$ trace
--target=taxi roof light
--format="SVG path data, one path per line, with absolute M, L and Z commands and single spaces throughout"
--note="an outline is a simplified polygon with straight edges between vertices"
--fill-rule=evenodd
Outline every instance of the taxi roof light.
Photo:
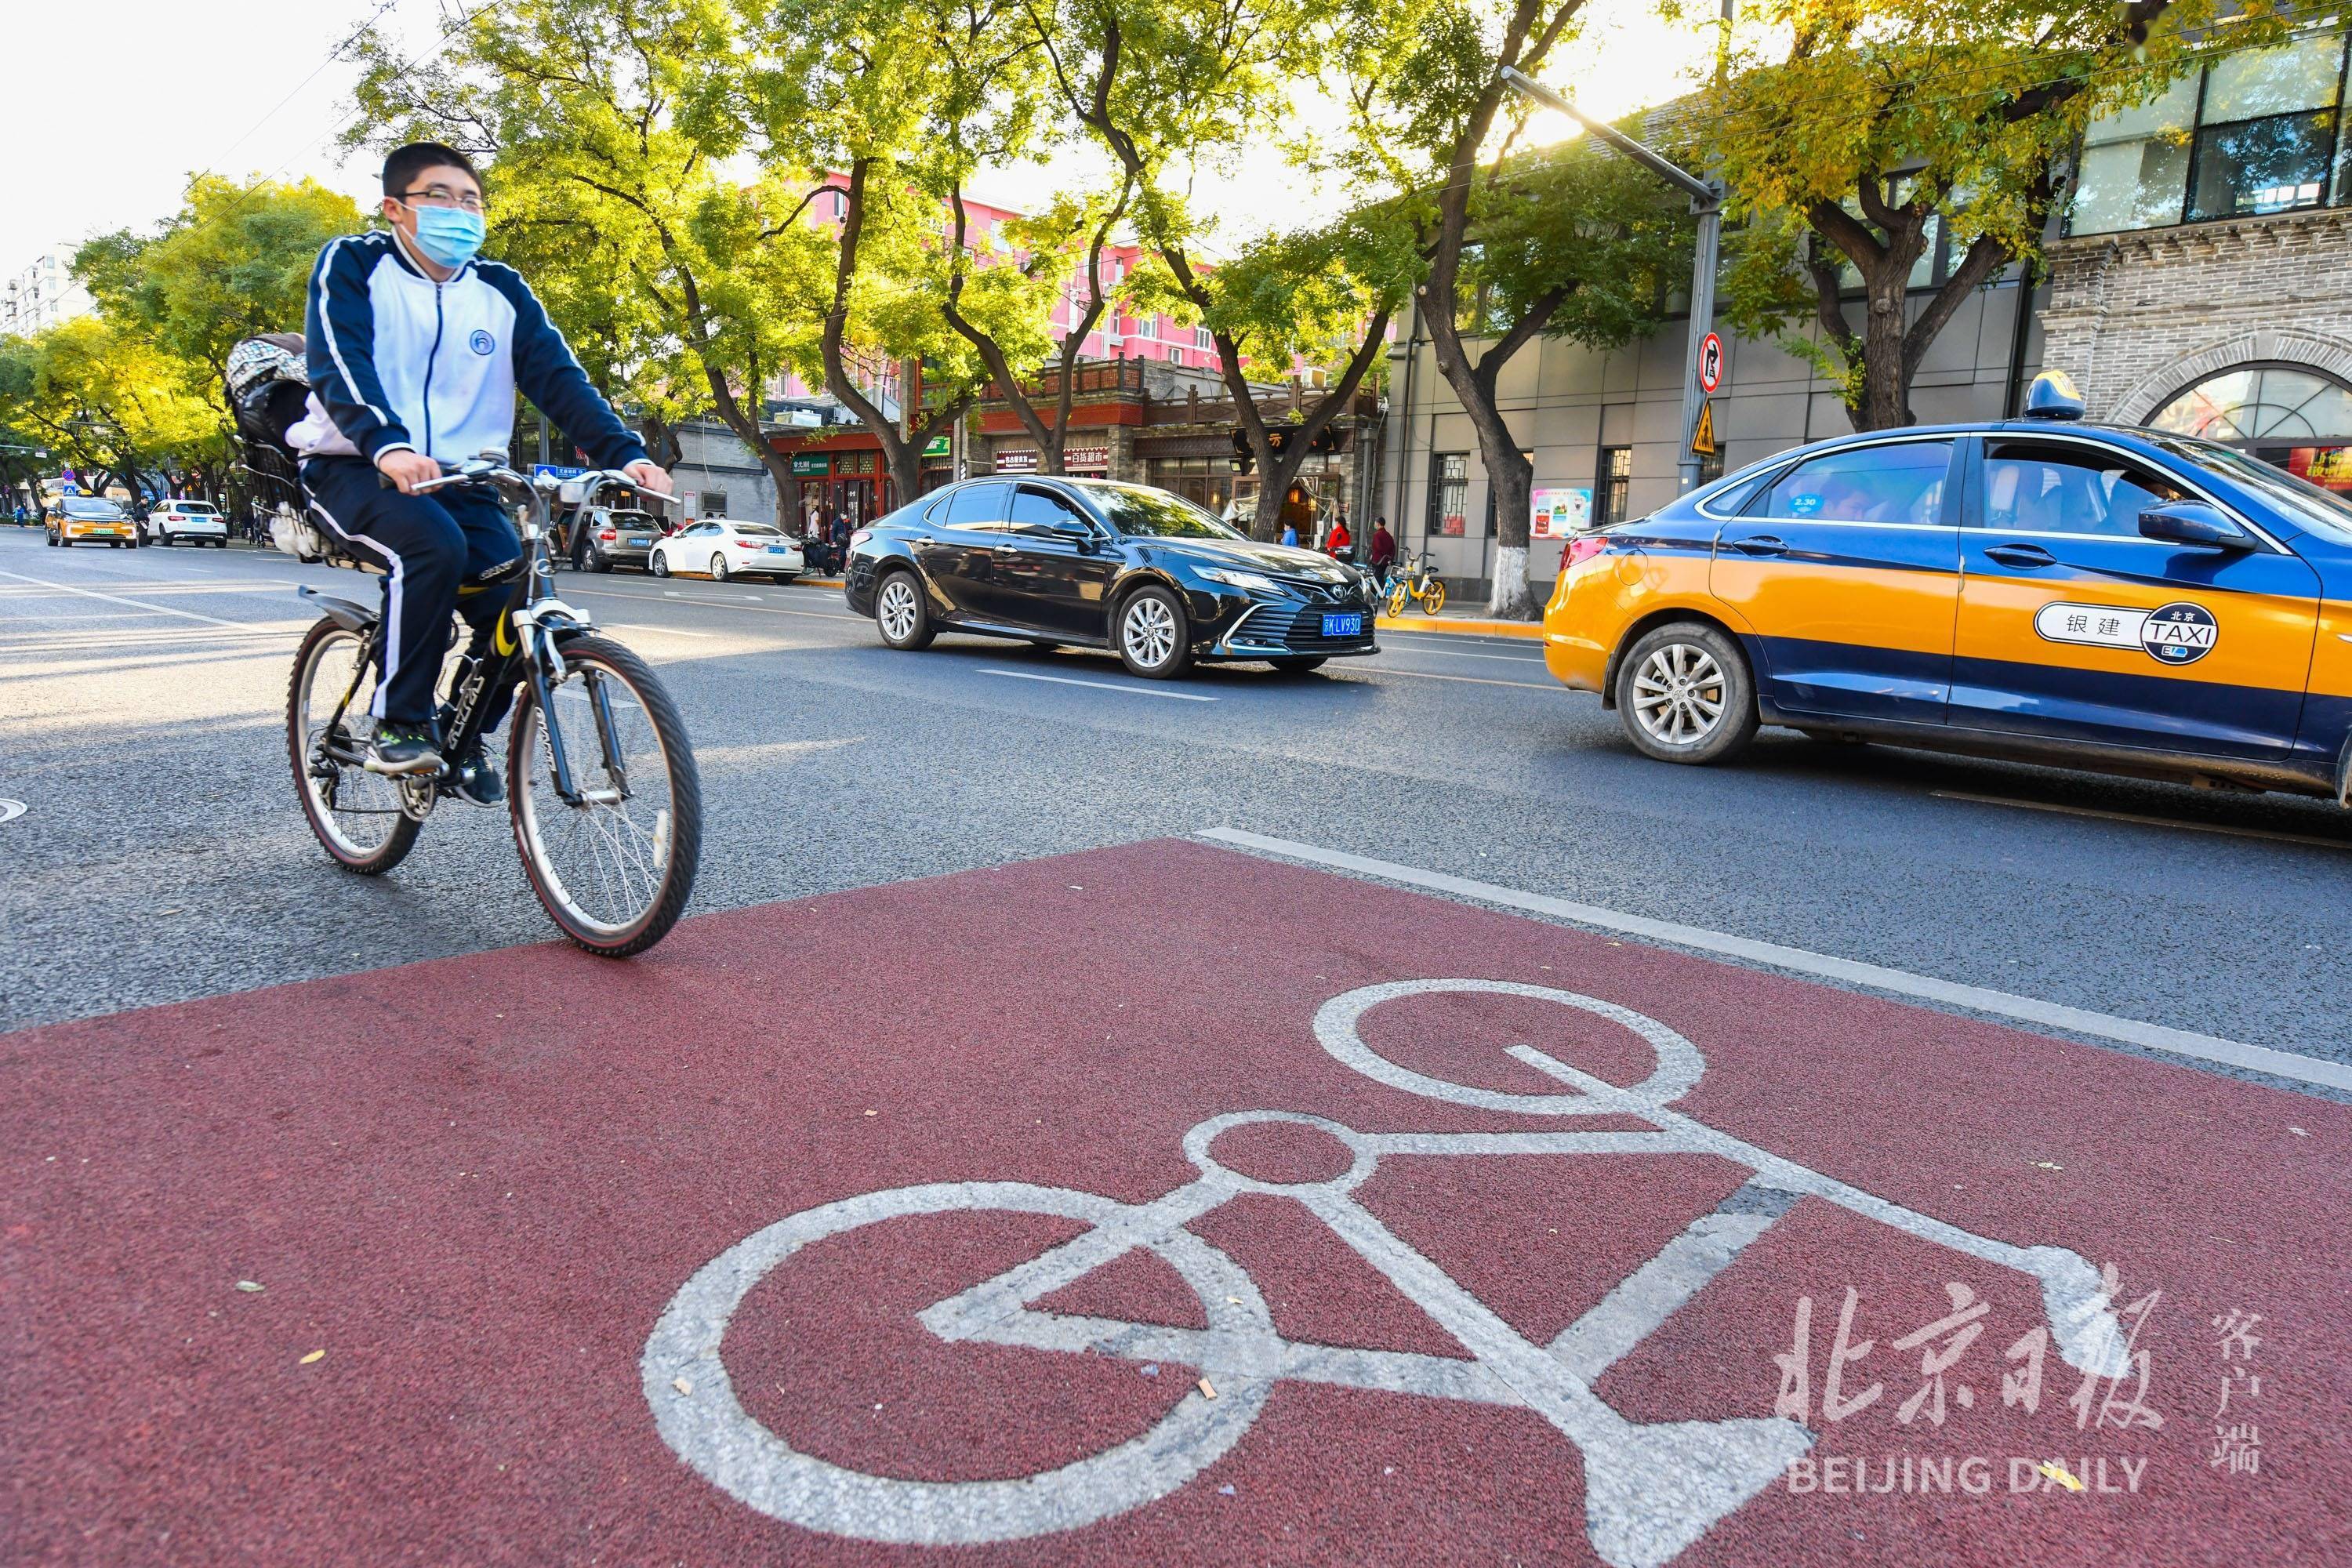
M 2061 370 L 2046 370 L 2036 375 L 2027 390 L 2022 405 L 2023 416 L 2030 419 L 2059 421 L 2078 421 L 2084 416 L 2087 405 L 2069 374 Z

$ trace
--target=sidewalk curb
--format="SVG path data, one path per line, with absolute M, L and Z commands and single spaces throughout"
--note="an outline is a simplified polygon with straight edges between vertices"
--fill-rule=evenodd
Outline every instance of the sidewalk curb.
M 1543 636 L 1540 623 L 1455 617 L 1412 616 L 1391 616 L 1383 615 L 1376 618 L 1376 629 L 1505 637 L 1539 641 Z

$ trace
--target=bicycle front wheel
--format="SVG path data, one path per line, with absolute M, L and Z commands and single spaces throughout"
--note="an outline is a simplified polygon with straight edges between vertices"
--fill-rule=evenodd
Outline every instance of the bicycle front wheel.
M 566 936 L 588 952 L 613 958 L 633 955 L 658 942 L 678 918 L 689 897 L 698 865 L 700 815 L 698 774 L 681 719 L 661 682 L 635 654 L 605 638 L 578 637 L 563 644 L 564 679 L 551 690 L 551 714 L 527 685 L 518 700 L 509 746 L 510 817 L 520 858 L 537 896 Z M 555 759 L 562 756 L 572 798 L 559 789 Z

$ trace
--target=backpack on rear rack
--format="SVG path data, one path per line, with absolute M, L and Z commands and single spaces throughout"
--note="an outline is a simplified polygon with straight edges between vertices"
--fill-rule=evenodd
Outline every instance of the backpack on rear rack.
M 319 528 L 311 520 L 296 458 L 286 432 L 305 415 L 310 393 L 304 338 L 299 333 L 268 333 L 243 340 L 230 349 L 224 374 L 224 389 L 245 471 L 251 477 L 257 502 L 268 515 L 274 547 L 299 559 L 381 573 L 382 566 L 355 557 L 331 531 Z

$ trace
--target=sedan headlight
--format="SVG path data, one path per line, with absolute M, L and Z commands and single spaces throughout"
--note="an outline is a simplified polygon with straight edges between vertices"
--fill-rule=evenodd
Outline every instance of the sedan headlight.
M 1242 570 L 1204 567 L 1196 569 L 1198 575 L 1205 579 L 1253 593 L 1275 595 L 1284 592 L 1280 584 L 1270 578 L 1260 574 Z

